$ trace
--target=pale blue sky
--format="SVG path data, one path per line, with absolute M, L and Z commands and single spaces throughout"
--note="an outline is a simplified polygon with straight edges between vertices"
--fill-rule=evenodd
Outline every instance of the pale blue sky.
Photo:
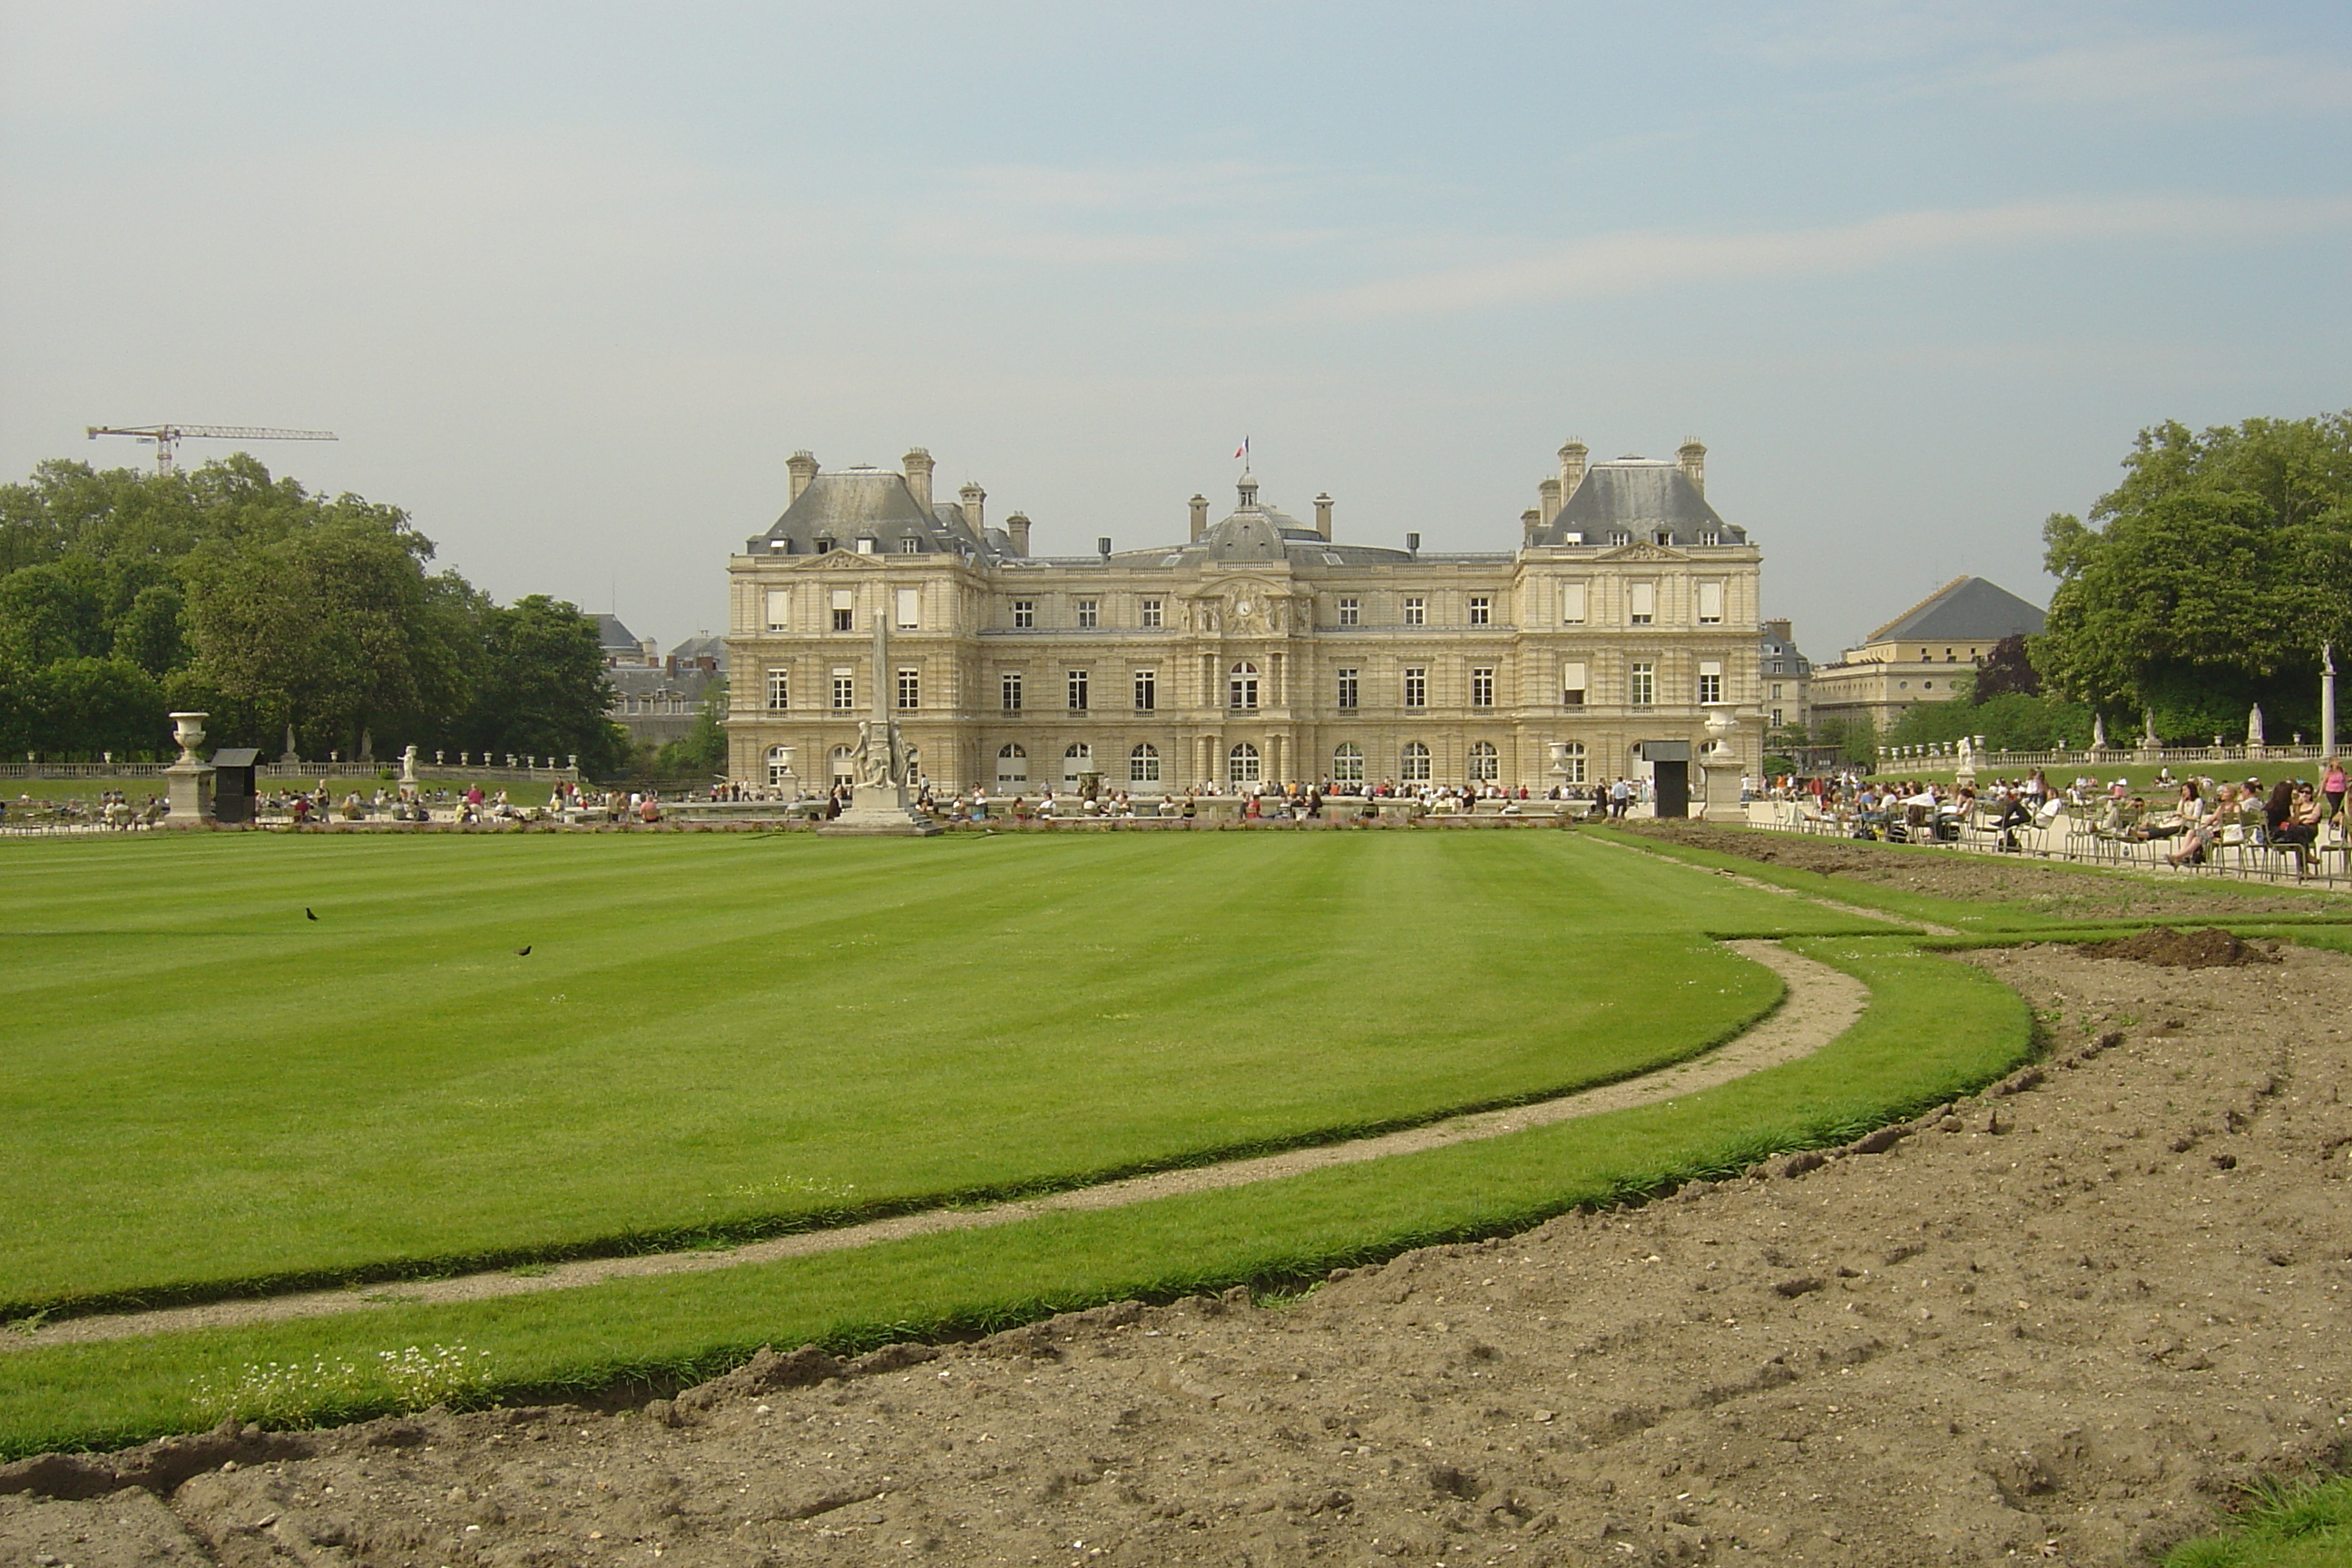
M 1661 457 L 1689 434 L 1709 443 L 1709 498 L 1763 546 L 1767 605 L 1822 659 L 1956 574 L 1978 573 L 2039 601 L 2041 519 L 2090 505 L 2141 426 L 2172 416 L 2198 426 L 2352 406 L 2352 7 L 2311 4 L 1324 5 L 40 4 L 0 4 L 0 477 L 56 455 L 135 463 L 145 449 L 81 438 L 84 426 L 165 421 L 331 427 L 341 442 L 256 447 L 276 471 L 408 507 L 450 563 L 499 596 L 557 592 L 667 642 L 722 623 L 725 556 L 782 510 L 789 453 L 891 465 L 912 444 L 1034 521 L 1041 552 L 1177 538 L 1195 489 L 1226 501 L 1245 434 L 1267 499 L 1301 515 L 1328 489 L 1347 538 L 1507 550 L 1560 441 Z

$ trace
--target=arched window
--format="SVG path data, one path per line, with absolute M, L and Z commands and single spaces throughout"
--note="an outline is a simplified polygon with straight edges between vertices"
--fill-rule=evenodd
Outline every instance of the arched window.
M 1258 783 L 1261 777 L 1261 763 L 1259 751 L 1253 743 L 1242 742 L 1231 748 L 1228 757 L 1228 782 L 1237 785 Z
M 1402 783 L 1429 783 L 1432 777 L 1431 754 L 1427 746 L 1418 741 L 1405 743 L 1402 750 L 1399 777 Z
M 1252 662 L 1236 662 L 1232 668 L 1229 679 L 1229 708 L 1235 710 L 1255 710 L 1258 706 L 1258 670 Z
M 856 775 L 855 754 L 852 747 L 839 745 L 832 750 L 829 760 L 829 775 L 835 783 L 854 782 Z
M 1008 743 L 1000 748 L 997 760 L 996 781 L 1001 788 L 1007 785 L 1025 785 L 1027 781 L 1027 763 L 1025 750 L 1016 743 Z
M 1336 784 L 1361 784 L 1365 777 L 1364 755 L 1360 747 L 1353 742 L 1343 742 L 1335 749 L 1332 760 L 1332 777 Z
M 1147 742 L 1134 746 L 1129 757 L 1129 779 L 1131 784 L 1159 783 L 1161 777 L 1160 756 L 1155 748 Z
M 1079 742 L 1066 748 L 1064 759 L 1063 777 L 1066 784 L 1074 788 L 1079 784 L 1081 774 L 1093 771 L 1090 744 Z
M 1580 784 L 1587 782 L 1587 752 L 1583 742 L 1570 742 L 1559 744 L 1555 749 L 1557 761 L 1554 770 L 1563 784 Z
M 1471 744 L 1468 755 L 1468 777 L 1472 783 L 1494 783 L 1499 778 L 1498 752 L 1493 743 L 1480 741 Z
M 791 773 L 792 747 L 778 745 L 770 749 L 766 755 L 768 783 L 772 786 L 779 786 L 786 783 Z

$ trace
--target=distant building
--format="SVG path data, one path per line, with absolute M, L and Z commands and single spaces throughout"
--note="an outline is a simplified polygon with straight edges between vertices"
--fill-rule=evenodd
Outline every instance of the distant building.
M 1838 663 L 1815 668 L 1811 680 L 1811 710 L 1815 722 L 1866 715 L 1884 731 L 1914 705 L 1949 700 L 1955 693 L 1954 678 L 1987 657 L 2007 637 L 2041 633 L 2045 611 L 1983 578 L 1963 575 L 1899 616 L 1871 632 L 1862 646 L 1845 650 Z
M 1759 659 L 1759 677 L 1762 690 L 1761 705 L 1769 731 L 1785 728 L 1803 730 L 1811 725 L 1809 689 L 1813 667 L 1794 643 L 1791 621 L 1785 619 L 1762 621 Z
M 665 657 L 652 639 L 639 639 L 614 615 L 596 616 L 614 699 L 607 716 L 625 729 L 634 743 L 658 746 L 684 739 L 693 726 L 713 683 L 726 673 L 725 639 L 705 632 L 680 643 Z
M 730 562 L 730 765 L 737 778 L 821 787 L 850 774 L 858 724 L 871 711 L 873 618 L 889 616 L 889 699 L 934 782 L 1007 794 L 1073 787 L 1086 775 L 1140 794 L 1279 783 L 1595 784 L 1706 744 L 1710 711 L 1758 714 L 1759 548 L 1706 499 L 1703 446 L 1690 441 L 1673 458 L 1590 461 L 1588 447 L 1570 442 L 1510 551 L 1438 552 L 1336 540 L 1330 497 L 1317 496 L 1309 523 L 1265 502 L 1246 472 L 1231 515 L 1213 522 L 1205 496 L 1191 497 L 1188 531 L 1169 542 L 1072 557 L 1034 557 L 1025 515 L 989 522 L 978 484 L 936 498 L 929 454 L 909 451 L 899 472 L 867 467 L 825 472 L 806 452 L 792 458 L 789 505 Z M 1761 726 L 1735 721 L 1730 763 L 1746 772 L 1759 764 Z

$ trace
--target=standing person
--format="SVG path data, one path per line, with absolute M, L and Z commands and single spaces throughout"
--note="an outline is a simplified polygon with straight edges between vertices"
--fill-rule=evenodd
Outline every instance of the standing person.
M 2326 800 L 2328 818 L 2341 825 L 2347 779 L 2340 758 L 2332 756 L 2326 759 L 2320 788 Z

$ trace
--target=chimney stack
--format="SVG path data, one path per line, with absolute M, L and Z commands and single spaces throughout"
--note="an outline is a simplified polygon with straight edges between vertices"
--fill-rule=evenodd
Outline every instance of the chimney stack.
M 1328 542 L 1333 539 L 1333 500 L 1327 492 L 1317 495 L 1314 501 L 1317 530 L 1324 541 Z
M 1189 500 L 1190 513 L 1190 541 L 1197 543 L 1204 535 L 1208 527 L 1208 512 L 1209 503 L 1204 495 L 1197 493 Z
M 1535 535 L 1544 521 L 1541 509 L 1530 508 L 1522 512 L 1520 520 L 1523 527 L 1523 543 L 1532 544 Z
M 1589 447 L 1579 440 L 1572 438 L 1559 450 L 1560 499 L 1559 504 L 1562 509 L 1572 500 L 1587 471 Z
M 1677 450 L 1678 466 L 1703 495 L 1705 483 L 1704 467 L 1706 449 L 1696 437 L 1689 437 Z
M 1023 512 L 1015 511 L 1005 516 L 1005 528 L 1014 554 L 1024 559 L 1030 555 L 1030 539 L 1031 521 Z
M 968 480 L 959 492 L 962 510 L 971 527 L 984 541 L 985 533 L 984 512 L 985 492 L 977 483 Z
M 1539 504 L 1537 510 L 1539 523 L 1549 523 L 1558 514 L 1562 507 L 1561 481 L 1557 478 L 1548 478 L 1539 483 Z
M 908 450 L 902 461 L 903 470 L 908 487 L 919 505 L 927 515 L 930 513 L 933 504 L 933 475 L 935 462 L 926 449 L 918 447 Z
M 805 490 L 819 470 L 818 462 L 807 449 L 802 449 L 793 453 L 787 462 L 790 478 L 788 505 L 790 500 L 796 500 Z

